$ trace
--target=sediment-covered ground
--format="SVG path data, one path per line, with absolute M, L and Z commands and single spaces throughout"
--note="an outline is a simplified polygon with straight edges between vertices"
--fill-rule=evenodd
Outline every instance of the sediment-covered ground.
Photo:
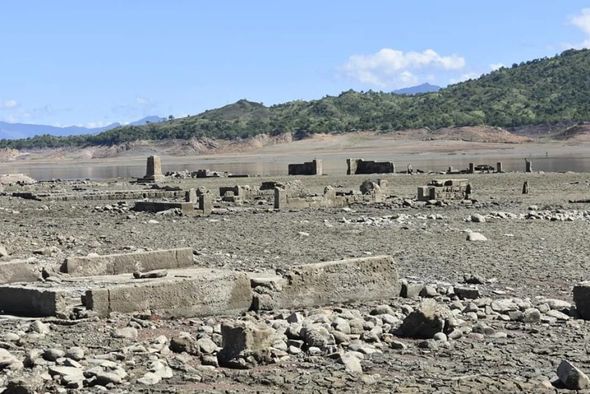
M 370 303 L 254 313 L 238 316 L 165 320 L 145 312 L 127 315 L 113 314 L 109 319 L 89 318 L 73 320 L 7 318 L 0 320 L 0 347 L 8 351 L 0 353 L 0 385 L 49 391 L 82 390 L 133 392 L 248 392 L 551 392 L 558 364 L 565 358 L 584 371 L 590 371 L 587 343 L 590 325 L 576 316 L 571 289 L 578 281 L 590 279 L 590 204 L 568 201 L 590 199 L 590 176 L 586 174 L 539 174 L 509 173 L 460 176 L 471 179 L 474 202 L 426 205 L 413 203 L 417 187 L 440 175 L 398 175 L 380 176 L 388 180 L 391 198 L 383 203 L 337 208 L 273 211 L 271 193 L 240 205 L 216 200 L 214 214 L 208 217 L 132 212 L 133 201 L 32 201 L 8 196 L 13 191 L 50 192 L 141 188 L 122 180 L 99 182 L 48 182 L 27 186 L 8 186 L 0 200 L 0 242 L 8 253 L 0 261 L 34 258 L 38 265 L 55 265 L 71 255 L 104 254 L 192 246 L 196 266 L 256 272 L 283 269 L 291 265 L 374 255 L 392 255 L 399 267 L 399 275 L 420 288 L 421 297 L 380 300 Z M 221 324 L 238 320 L 257 321 L 274 329 L 271 352 L 242 369 L 216 366 L 216 355 L 221 345 Z M 441 314 L 452 314 L 454 329 L 422 339 L 407 338 L 397 330 L 411 312 L 432 307 L 420 304 L 426 299 L 434 299 Z M 307 189 L 320 194 L 326 185 L 356 190 L 363 180 L 379 176 L 320 176 L 300 178 Z M 259 185 L 268 178 L 170 180 L 167 184 L 184 188 L 203 186 L 218 195 L 218 187 L 239 184 Z M 459 291 L 465 286 L 477 286 L 477 295 L 467 297 Z M 468 232 L 480 232 L 488 241 L 467 241 Z M 523 181 L 529 182 L 530 194 L 522 195 Z M 67 280 L 67 276 L 56 274 L 55 280 Z

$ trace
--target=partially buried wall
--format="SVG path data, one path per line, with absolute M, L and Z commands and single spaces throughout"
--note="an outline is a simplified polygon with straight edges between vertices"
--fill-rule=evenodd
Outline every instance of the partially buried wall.
M 395 167 L 393 162 L 388 162 L 366 161 L 362 159 L 347 159 L 347 175 L 360 174 L 368 174 L 391 173 L 395 173 Z
M 288 164 L 288 175 L 322 175 L 323 171 L 322 160 L 314 160 L 310 162 L 305 162 L 301 164 Z
M 367 181 L 363 182 L 362 191 L 339 191 L 328 185 L 324 190 L 323 195 L 302 195 L 298 189 L 296 194 L 287 187 L 276 187 L 274 197 L 274 209 L 293 209 L 316 208 L 339 208 L 346 207 L 355 203 L 368 203 L 383 202 L 387 196 L 384 190 L 387 186 L 386 180 L 379 180 L 375 182 L 368 181 L 372 187 L 366 187 Z
M 433 180 L 427 185 L 418 187 L 417 192 L 417 201 L 442 200 L 461 200 L 469 197 L 471 187 L 469 184 L 467 179 L 446 179 L 444 180 Z
M 148 311 L 163 317 L 187 317 L 242 314 L 249 309 L 278 309 L 301 308 L 333 304 L 391 299 L 399 295 L 398 268 L 391 256 L 379 256 L 293 266 L 281 273 L 252 273 L 192 267 L 192 252 L 189 248 L 175 250 L 80 258 L 70 261 L 70 278 L 63 282 L 38 282 L 0 285 L 0 310 L 4 313 L 26 316 L 58 316 L 66 318 L 83 306 L 104 318 L 112 312 L 129 313 L 141 311 Z M 136 268 L 144 269 L 159 268 L 158 275 L 143 276 L 127 273 Z M 95 274 L 76 278 L 75 274 Z
M 213 206 L 213 200 L 211 194 L 198 188 L 197 193 L 188 192 L 188 199 L 191 200 L 196 193 L 196 208 L 195 205 L 195 201 L 137 201 L 134 206 L 135 211 L 155 213 L 165 211 L 172 209 L 179 209 L 184 214 L 190 216 L 208 216 L 211 214 Z
M 288 309 L 341 303 L 391 299 L 399 295 L 400 290 L 398 268 L 391 256 L 376 256 L 295 266 L 278 276 L 264 276 L 252 278 L 254 296 L 253 309 Z

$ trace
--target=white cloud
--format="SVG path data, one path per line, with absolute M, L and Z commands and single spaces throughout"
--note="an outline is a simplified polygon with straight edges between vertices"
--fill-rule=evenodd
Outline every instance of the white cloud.
M 18 103 L 16 100 L 12 99 L 7 99 L 9 100 L 0 101 L 0 109 L 5 110 L 13 109 L 17 107 L 18 107 Z
M 428 77 L 433 69 L 449 71 L 462 69 L 465 65 L 465 61 L 463 57 L 456 55 L 442 56 L 430 48 L 421 52 L 406 52 L 388 48 L 384 48 L 373 54 L 350 56 L 347 63 L 342 67 L 342 71 L 348 76 L 362 83 L 384 87 L 392 87 L 397 88 L 410 86 Z M 419 72 L 427 72 L 425 76 Z
M 480 78 L 480 74 L 473 72 L 468 72 L 460 75 L 459 77 L 450 79 L 450 83 L 453 84 L 465 81 L 472 79 Z
M 581 42 L 572 44 L 565 44 L 564 46 L 568 48 L 590 48 L 590 8 L 585 8 L 580 11 L 580 13 L 574 16 L 569 18 L 569 23 L 574 26 L 581 30 L 587 37 Z
M 570 23 L 575 26 L 582 30 L 586 34 L 590 35 L 590 8 L 586 8 L 581 10 L 580 14 L 577 15 L 570 18 Z
M 490 70 L 494 71 L 504 67 L 507 67 L 502 63 L 496 63 L 494 64 L 490 64 Z

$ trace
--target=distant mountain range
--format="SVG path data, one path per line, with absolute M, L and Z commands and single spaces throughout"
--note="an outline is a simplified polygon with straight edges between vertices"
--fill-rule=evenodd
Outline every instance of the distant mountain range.
M 424 83 L 419 85 L 400 89 L 392 91 L 393 93 L 401 95 L 411 95 L 437 92 L 442 89 L 440 86 L 433 85 L 428 83 Z
M 102 127 L 92 128 L 77 126 L 60 127 L 47 125 L 30 124 L 20 123 L 11 123 L 0 121 L 0 139 L 18 139 L 32 137 L 38 135 L 48 134 L 56 136 L 66 136 L 77 135 L 96 134 L 122 126 L 122 124 L 117 122 Z M 148 123 L 158 123 L 166 119 L 156 116 L 148 116 L 136 121 L 129 123 L 129 125 L 138 126 L 144 125 Z

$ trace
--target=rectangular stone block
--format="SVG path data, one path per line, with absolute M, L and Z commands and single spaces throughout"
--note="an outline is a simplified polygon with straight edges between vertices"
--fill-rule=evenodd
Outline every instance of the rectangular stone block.
M 128 313 L 149 310 L 165 317 L 191 317 L 215 315 L 230 315 L 244 313 L 251 307 L 252 297 L 250 282 L 248 274 L 230 271 L 205 269 L 192 269 L 188 270 L 176 271 L 176 275 L 163 278 L 139 280 L 133 283 L 114 285 L 109 285 L 103 288 L 94 288 L 86 291 L 85 302 L 87 308 L 97 312 L 101 316 L 106 316 L 112 312 Z
M 399 278 L 397 266 L 391 256 L 374 256 L 376 257 L 359 258 L 313 264 L 302 265 L 291 268 L 283 277 L 282 290 L 273 296 L 278 308 L 297 308 L 342 303 L 390 299 L 398 296 L 400 292 Z
M 70 257 L 66 259 L 65 266 L 65 271 L 72 276 L 117 275 L 124 273 L 131 273 L 135 271 L 148 271 L 162 269 L 171 269 L 189 267 L 193 266 L 193 252 L 192 248 L 178 248 L 180 249 L 160 250 L 145 252 L 122 254 L 117 254 L 98 256 Z
M 140 211 L 156 213 L 159 212 L 177 208 L 183 212 L 189 215 L 194 213 L 194 202 L 184 202 L 186 201 L 179 202 L 157 201 L 137 201 L 134 206 L 134 211 Z
M 30 288 L 12 285 L 0 286 L 0 313 L 22 316 L 33 317 L 55 316 L 65 311 L 67 306 L 67 293 L 59 290 L 38 288 Z
M 39 280 L 40 272 L 35 265 L 29 262 L 21 260 L 12 260 L 14 261 L 0 262 L 0 283 L 27 282 L 34 282 Z

